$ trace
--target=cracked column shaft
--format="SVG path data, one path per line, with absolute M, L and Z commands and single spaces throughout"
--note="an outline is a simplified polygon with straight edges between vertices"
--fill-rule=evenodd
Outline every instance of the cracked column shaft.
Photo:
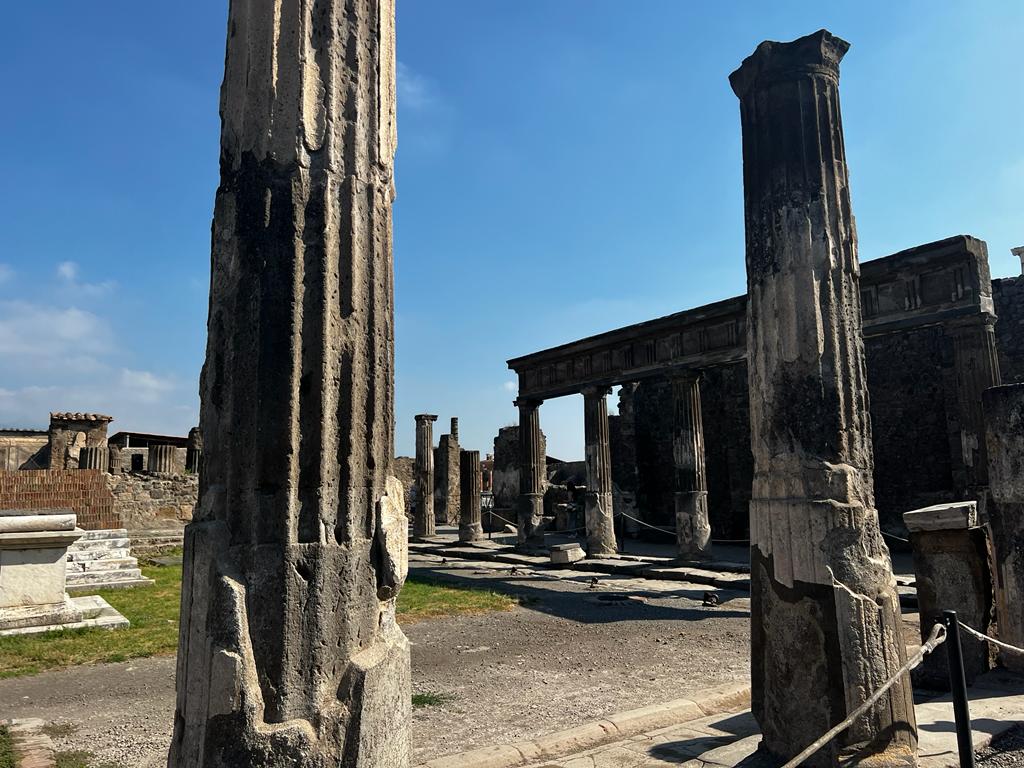
M 789 43 L 763 42 L 729 79 L 741 105 L 748 289 L 748 366 L 754 475 L 751 508 L 752 650 L 752 707 L 763 733 L 763 747 L 781 759 L 791 758 L 853 710 L 903 665 L 907 656 L 889 554 L 881 536 L 873 496 L 873 462 L 861 322 L 858 263 L 839 104 L 839 64 L 849 45 L 824 30 Z M 844 750 L 863 749 L 882 765 L 914 765 L 917 739 L 909 674 L 905 676 L 863 717 L 807 763 L 815 766 L 836 765 Z
M 437 420 L 437 415 L 421 414 L 416 416 L 416 450 L 414 470 L 415 491 L 413 521 L 413 536 L 419 539 L 435 536 L 436 526 L 434 504 L 434 452 L 432 434 L 433 422 Z
M 614 528 L 613 505 L 613 495 L 607 398 L 608 387 L 586 387 L 582 392 L 584 399 L 585 462 L 586 467 L 587 489 L 585 496 L 585 518 L 587 541 L 587 551 L 590 558 L 617 554 L 617 546 Z
M 483 537 L 481 502 L 481 479 L 480 456 L 479 451 L 460 450 L 460 512 L 459 541 L 464 542 L 475 542 Z
M 519 440 L 521 462 L 518 506 L 517 515 L 518 519 L 517 534 L 519 547 L 529 548 L 543 545 L 543 533 L 540 526 L 543 516 L 543 498 L 546 481 L 546 459 L 543 448 L 539 416 L 541 401 L 528 399 L 518 399 L 516 403 L 520 413 Z
M 696 371 L 680 371 L 671 377 L 673 404 L 673 446 L 677 551 L 681 559 L 708 559 L 711 555 L 711 532 L 708 515 L 704 440 L 700 390 L 700 373 Z

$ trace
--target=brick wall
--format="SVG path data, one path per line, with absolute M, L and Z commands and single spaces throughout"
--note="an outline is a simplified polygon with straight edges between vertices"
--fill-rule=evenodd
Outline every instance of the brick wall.
M 72 510 L 77 516 L 77 526 L 89 530 L 98 530 L 122 527 L 121 520 L 115 509 L 114 498 L 107 486 L 104 474 L 97 470 L 54 470 L 0 471 L 0 508 L 45 509 L 59 508 Z

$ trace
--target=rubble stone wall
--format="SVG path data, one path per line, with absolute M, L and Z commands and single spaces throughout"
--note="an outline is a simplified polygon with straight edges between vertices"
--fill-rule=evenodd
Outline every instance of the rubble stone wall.
M 129 532 L 168 529 L 180 531 L 191 519 L 198 495 L 198 476 L 194 474 L 148 474 L 126 473 L 118 475 L 106 475 L 106 481 L 114 500 L 117 512 Z
M 50 469 L 44 470 L 0 471 L 0 508 L 15 509 L 69 509 L 77 515 L 77 526 L 87 530 L 100 530 L 124 527 L 115 506 L 114 498 L 106 483 L 104 474 L 98 470 L 83 470 Z
M 995 310 L 998 318 L 995 328 L 998 348 L 1001 377 L 1004 384 L 1024 383 L 1024 276 L 1019 277 L 996 279 L 992 281 Z

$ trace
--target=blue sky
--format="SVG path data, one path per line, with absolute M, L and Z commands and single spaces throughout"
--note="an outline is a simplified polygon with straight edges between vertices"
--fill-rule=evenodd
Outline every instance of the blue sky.
M 515 422 L 514 385 L 503 361 L 537 349 L 743 292 L 743 230 L 738 105 L 726 77 L 762 39 L 787 40 L 825 27 L 853 44 L 843 63 L 841 92 L 854 203 L 863 260 L 961 232 L 987 240 L 994 276 L 1020 271 L 1008 248 L 1024 244 L 1024 112 L 1020 44 L 1024 36 L 1024 4 L 1019 2 L 701 3 L 678 0 L 399 0 L 400 123 L 395 215 L 398 452 L 413 452 L 413 414 L 426 411 L 461 419 L 462 444 L 486 452 L 498 427 Z M 5 168 L 0 191 L 0 426 L 42 426 L 49 410 L 95 410 L 115 415 L 114 428 L 183 433 L 198 420 L 197 378 L 204 354 L 211 211 L 218 170 L 218 91 L 222 73 L 227 3 L 223 0 L 179 0 L 173 3 L 59 1 L 9 4 L 0 36 L 0 67 L 7 73 L 0 136 Z M 545 403 L 542 418 L 551 454 L 571 459 L 582 455 L 582 398 Z

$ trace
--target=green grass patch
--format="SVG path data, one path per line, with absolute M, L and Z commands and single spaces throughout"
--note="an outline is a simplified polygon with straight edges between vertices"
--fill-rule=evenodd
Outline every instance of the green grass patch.
M 419 621 L 449 616 L 512 610 L 518 603 L 515 598 L 488 590 L 457 586 L 441 585 L 421 578 L 410 578 L 403 587 L 398 599 L 397 616 L 400 624 L 409 624 Z
M 15 758 L 12 739 L 8 729 L 0 725 L 0 768 L 15 768 Z
M 0 679 L 36 673 L 46 670 L 90 663 L 106 663 L 175 652 L 178 639 L 178 619 L 180 607 L 181 566 L 143 568 L 144 575 L 156 580 L 152 586 L 120 590 L 97 590 L 98 594 L 129 619 L 131 627 L 123 630 L 83 629 L 69 630 L 33 635 L 0 638 Z
M 431 692 L 417 693 L 412 695 L 412 706 L 418 708 L 432 706 L 438 706 L 453 701 L 455 697 L 450 694 Z
M 131 627 L 121 630 L 85 629 L 60 631 L 36 635 L 0 638 L 0 679 L 84 664 L 120 662 L 135 658 L 175 653 L 177 649 L 182 566 L 145 566 L 142 573 L 155 580 L 155 585 L 122 590 L 98 590 L 98 594 L 129 619 Z M 441 585 L 419 578 L 410 578 L 400 593 L 397 610 L 399 623 L 406 624 L 448 616 L 510 610 L 518 604 L 516 599 L 489 590 Z

